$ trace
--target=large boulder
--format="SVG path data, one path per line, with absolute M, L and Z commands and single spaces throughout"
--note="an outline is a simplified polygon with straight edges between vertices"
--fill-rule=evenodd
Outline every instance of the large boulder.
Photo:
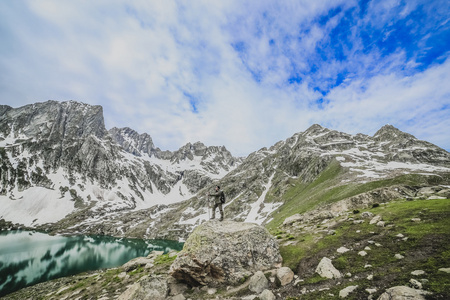
M 277 241 L 265 228 L 257 224 L 237 222 L 229 220 L 222 221 L 211 221 L 204 223 L 196 228 L 187 239 L 182 250 L 170 268 L 170 274 L 178 280 L 194 286 L 203 285 L 213 285 L 228 284 L 235 285 L 255 272 L 272 269 L 281 266 L 282 259 Z

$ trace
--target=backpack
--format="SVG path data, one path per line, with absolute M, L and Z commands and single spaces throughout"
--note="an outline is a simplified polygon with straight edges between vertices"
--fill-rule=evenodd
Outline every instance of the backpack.
M 225 203 L 225 195 L 223 191 L 221 191 L 220 198 L 221 203 Z

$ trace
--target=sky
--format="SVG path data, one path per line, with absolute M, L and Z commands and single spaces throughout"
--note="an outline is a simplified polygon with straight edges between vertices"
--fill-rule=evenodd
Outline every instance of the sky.
M 176 150 L 187 143 L 200 141 L 209 146 L 225 146 L 234 156 L 244 156 L 263 147 L 269 147 L 315 124 L 352 134 L 360 133 L 372 135 L 386 123 L 450 151 L 450 2 L 446 0 L 403 1 L 385 0 L 370 1 L 326 0 L 267 1 L 263 0 L 190 1 L 154 0 L 128 1 L 106 0 L 0 0 L 0 103 L 16 107 L 49 100 L 74 100 L 103 107 L 106 128 L 129 127 L 140 133 L 150 133 L 155 145 L 163 150 Z

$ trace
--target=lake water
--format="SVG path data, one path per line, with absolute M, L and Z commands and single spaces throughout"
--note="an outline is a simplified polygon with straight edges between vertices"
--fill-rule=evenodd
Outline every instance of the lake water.
M 2 231 L 0 235 L 0 297 L 27 286 L 57 278 L 76 274 L 86 271 L 117 267 L 136 257 L 147 255 L 154 250 L 167 252 L 171 250 L 181 250 L 183 244 L 175 241 L 159 240 L 147 240 L 116 238 L 105 236 L 76 236 L 72 237 L 52 236 L 43 233 L 24 231 Z

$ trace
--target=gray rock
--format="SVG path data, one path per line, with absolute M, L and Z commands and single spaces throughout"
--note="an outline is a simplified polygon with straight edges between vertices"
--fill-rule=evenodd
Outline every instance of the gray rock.
M 411 274 L 415 276 L 417 276 L 424 275 L 425 273 L 425 271 L 421 270 L 414 270 L 416 271 L 412 271 Z
M 439 271 L 443 272 L 450 273 L 450 268 L 440 268 Z
M 171 267 L 169 273 L 175 278 L 193 285 L 207 285 L 211 286 L 223 284 L 236 285 L 243 277 L 260 270 L 267 270 L 281 266 L 282 260 L 276 240 L 265 228 L 256 224 L 236 222 L 229 220 L 224 220 L 223 222 L 211 221 L 198 226 L 185 242 L 183 250 L 178 255 Z
M 340 253 L 345 253 L 351 250 L 345 247 L 341 247 L 337 249 L 337 252 Z
M 293 281 L 294 276 L 294 272 L 288 267 L 282 267 L 277 270 L 277 278 L 280 280 L 281 286 L 284 286 L 288 284 Z
M 248 287 L 250 291 L 257 293 L 260 293 L 269 287 L 268 286 L 269 283 L 267 279 L 262 271 L 258 271 L 250 278 L 249 285 Z
M 165 277 L 151 276 L 144 276 L 137 282 L 131 286 L 123 293 L 117 298 L 120 300 L 161 300 L 165 299 L 168 295 L 168 286 Z
M 422 287 L 422 283 L 414 279 L 410 279 L 410 281 L 409 282 L 411 287 L 417 289 L 422 289 L 423 285 Z
M 331 260 L 324 256 L 318 265 L 315 271 L 317 273 L 322 277 L 333 279 L 331 278 L 341 278 L 342 276 L 340 272 L 333 266 Z
M 366 218 L 373 218 L 374 214 L 370 212 L 366 211 L 362 213 L 361 212 L 361 217 Z
M 375 215 L 377 216 L 373 217 L 369 223 L 370 224 L 376 224 L 381 221 L 382 218 L 381 215 Z
M 152 264 L 154 260 L 146 257 L 138 257 L 136 258 L 131 260 L 123 265 L 122 268 L 125 272 L 129 272 L 141 266 L 145 266 L 148 264 Z
M 395 258 L 399 260 L 403 259 L 405 257 L 402 255 L 397 253 L 397 254 L 394 255 Z
M 404 286 L 397 286 L 388 289 L 377 299 L 380 300 L 405 300 L 410 299 L 421 300 L 425 300 L 425 299 L 424 295 L 429 294 L 431 293 L 421 290 L 419 290 Z
M 354 285 L 356 286 L 348 286 L 345 288 L 341 290 L 340 289 L 339 296 L 341 298 L 345 298 L 351 293 L 358 288 L 358 285 Z
M 262 300 L 275 300 L 276 298 L 276 297 L 273 293 L 273 292 L 267 289 L 265 290 L 259 295 L 259 299 Z

